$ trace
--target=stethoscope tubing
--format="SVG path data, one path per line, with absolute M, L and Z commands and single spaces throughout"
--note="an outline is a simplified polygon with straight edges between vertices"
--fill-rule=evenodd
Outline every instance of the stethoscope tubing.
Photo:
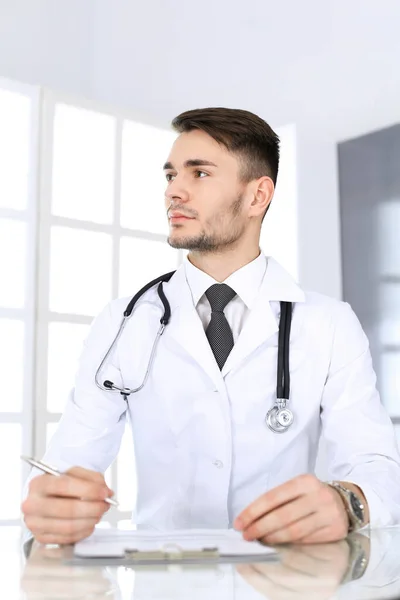
M 143 287 L 130 301 L 126 308 L 118 331 L 113 341 L 101 362 L 95 374 L 95 382 L 97 387 L 103 391 L 119 391 L 127 402 L 129 395 L 139 392 L 147 382 L 154 362 L 157 346 L 161 336 L 169 322 L 171 315 L 171 308 L 163 289 L 163 282 L 169 281 L 174 273 L 174 271 L 153 280 Z M 145 375 L 141 384 L 136 388 L 120 388 L 108 379 L 102 383 L 100 379 L 100 374 L 112 352 L 119 340 L 128 321 L 133 314 L 138 301 L 142 295 L 155 285 L 158 285 L 157 289 L 158 295 L 163 305 L 164 310 L 160 320 L 160 326 L 157 332 L 152 348 Z M 281 308 L 279 325 L 278 344 L 277 387 L 277 401 L 273 408 L 268 411 L 267 417 L 274 410 L 285 409 L 290 396 L 290 373 L 289 356 L 290 336 L 293 306 L 291 302 L 280 301 Z

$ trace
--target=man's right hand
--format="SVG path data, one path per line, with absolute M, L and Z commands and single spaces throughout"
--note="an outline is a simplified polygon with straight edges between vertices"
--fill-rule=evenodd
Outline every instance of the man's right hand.
M 72 544 L 90 535 L 93 531 L 95 526 L 111 506 L 103 500 L 107 497 L 111 497 L 113 493 L 107 486 L 102 474 L 78 467 L 74 467 L 59 477 L 46 474 L 38 476 L 32 479 L 29 485 L 29 493 L 21 507 L 26 525 L 38 542 L 45 544 Z

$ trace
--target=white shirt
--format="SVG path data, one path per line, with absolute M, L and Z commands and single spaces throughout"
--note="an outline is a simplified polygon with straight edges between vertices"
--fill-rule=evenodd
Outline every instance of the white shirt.
M 224 313 L 232 331 L 234 342 L 236 343 L 248 315 L 253 306 L 256 299 L 267 268 L 267 259 L 262 251 L 258 257 L 229 276 L 223 283 L 231 287 L 237 294 L 228 304 L 225 309 Z M 190 289 L 194 305 L 201 320 L 204 328 L 206 330 L 211 318 L 211 309 L 210 304 L 205 294 L 208 288 L 214 284 L 219 283 L 209 275 L 192 264 L 186 256 L 184 263 L 186 279 Z

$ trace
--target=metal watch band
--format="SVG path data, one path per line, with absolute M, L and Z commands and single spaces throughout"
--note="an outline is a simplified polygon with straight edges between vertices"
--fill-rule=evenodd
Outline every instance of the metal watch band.
M 350 533 L 362 527 L 364 523 L 360 520 L 354 512 L 351 505 L 351 495 L 354 495 L 359 501 L 362 508 L 364 510 L 364 505 L 358 497 L 353 491 L 348 489 L 338 482 L 336 481 L 328 482 L 328 486 L 329 485 L 338 491 L 343 501 L 349 520 L 349 527 L 348 532 Z
M 356 533 L 351 536 L 346 537 L 346 541 L 349 546 L 350 551 L 348 567 L 341 581 L 341 585 L 361 578 L 365 572 L 369 561 L 366 550 L 364 549 L 360 539 L 363 538 L 369 543 L 369 539 L 359 534 Z

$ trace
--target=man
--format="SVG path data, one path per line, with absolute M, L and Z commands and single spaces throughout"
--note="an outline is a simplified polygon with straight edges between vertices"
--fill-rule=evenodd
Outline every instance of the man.
M 163 306 L 154 286 L 141 297 L 101 372 L 101 382 L 110 381 L 117 387 L 138 390 L 128 396 L 95 384 L 96 371 L 116 336 L 128 299 L 113 301 L 94 321 L 81 358 L 75 385 L 63 417 L 44 460 L 69 473 L 57 478 L 42 474 L 31 479 L 28 495 L 22 506 L 26 525 L 40 543 L 71 543 L 88 536 L 109 506 L 103 500 L 113 492 L 106 487 L 102 474 L 117 455 L 127 412 L 132 426 L 137 466 L 138 494 L 135 520 L 138 526 L 162 528 L 209 527 L 236 527 L 247 540 L 258 538 L 269 544 L 289 542 L 327 542 L 344 538 L 350 529 L 393 524 L 400 521 L 400 468 L 393 427 L 379 400 L 367 340 L 350 306 L 315 293 L 305 293 L 273 259 L 267 259 L 259 249 L 260 226 L 273 197 L 279 162 L 279 139 L 263 119 L 246 111 L 211 107 L 185 112 L 172 121 L 178 135 L 164 167 L 166 179 L 165 205 L 169 221 L 169 245 L 190 250 L 186 261 L 163 287 L 172 315 L 163 335 L 157 338 Z M 281 300 L 293 305 L 290 339 L 290 409 L 295 416 L 291 426 L 277 434 L 266 422 L 266 414 L 276 403 L 278 336 Z M 313 473 L 321 432 L 325 440 L 330 478 L 337 483 L 320 482 Z M 154 339 L 159 341 L 151 362 Z

